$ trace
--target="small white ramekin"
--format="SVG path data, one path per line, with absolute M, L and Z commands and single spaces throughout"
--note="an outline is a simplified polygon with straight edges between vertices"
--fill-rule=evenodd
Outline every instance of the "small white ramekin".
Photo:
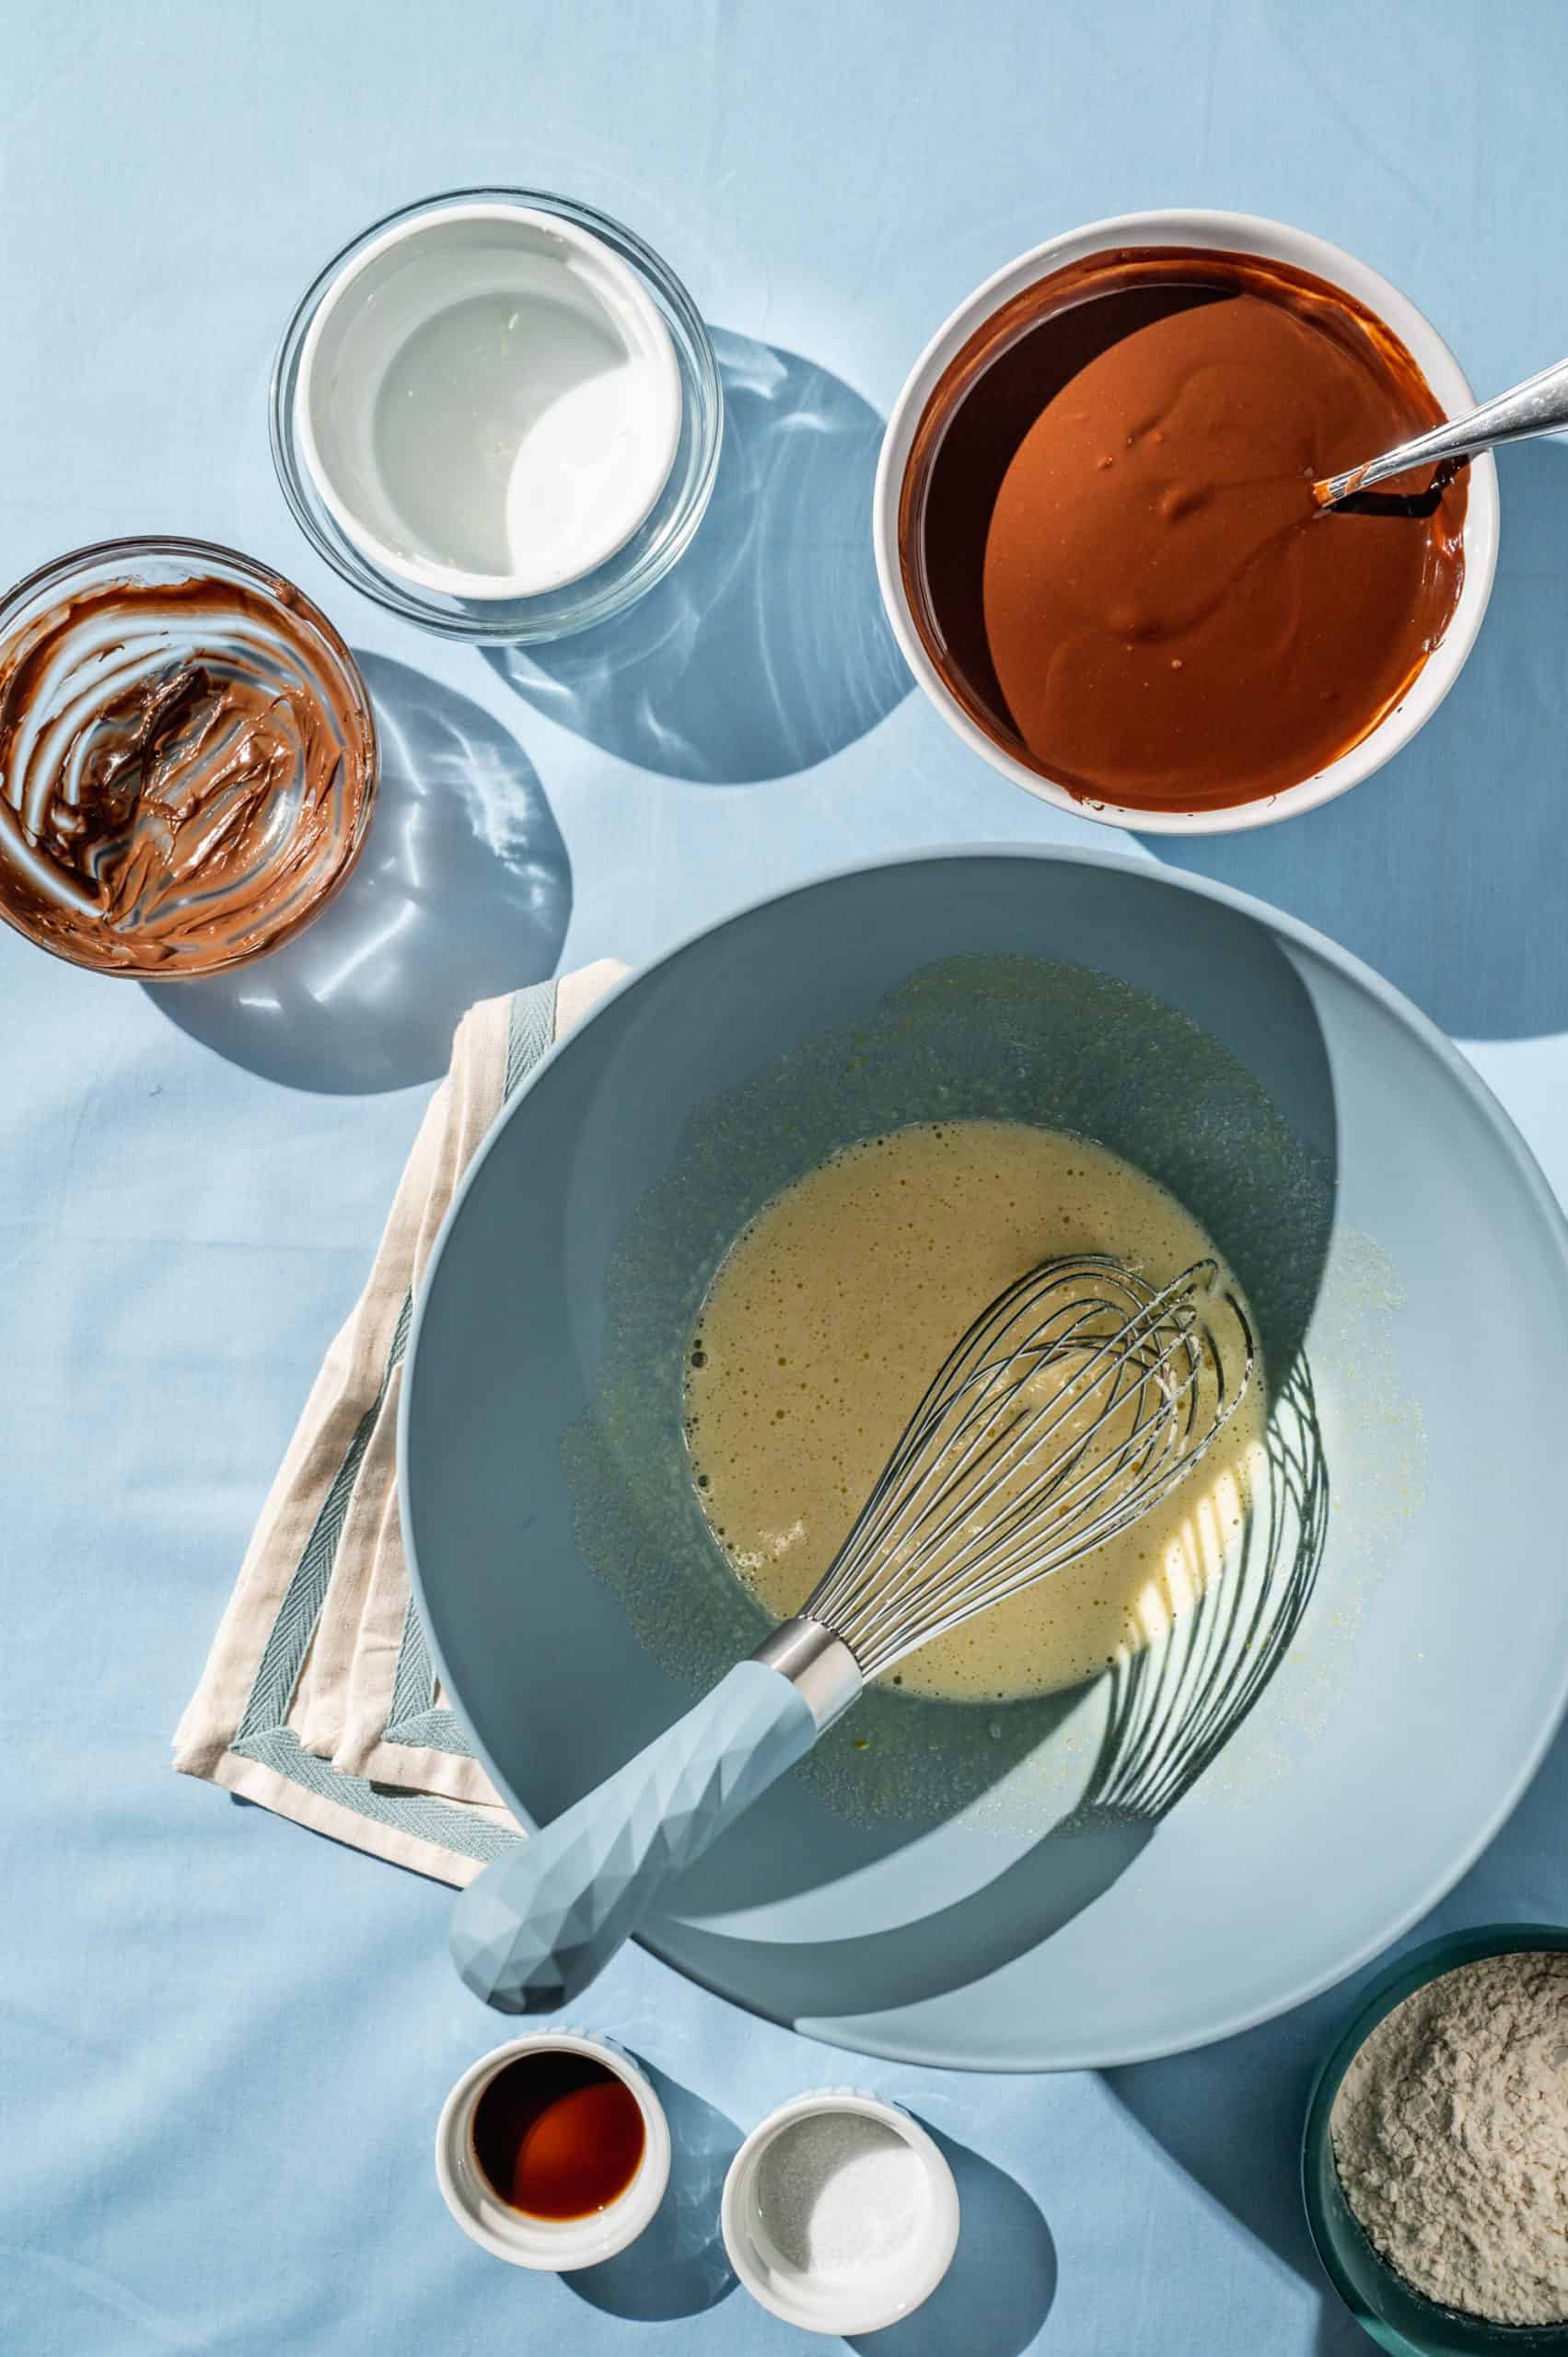
M 944 2280 L 954 2255 L 959 2228 L 959 2201 L 947 2160 L 928 2132 L 900 2107 L 855 2089 L 826 2089 L 800 2095 L 767 2116 L 743 2142 L 727 2173 L 722 2195 L 721 2225 L 727 2255 L 741 2283 L 760 2304 L 789 2324 L 819 2334 L 846 2335 L 873 2332 L 895 2323 L 921 2305 Z M 929 2198 L 929 2218 L 911 2254 L 900 2254 L 877 2273 L 854 2284 L 819 2280 L 787 2262 L 769 2237 L 756 2194 L 757 2170 L 763 2154 L 778 2134 L 803 2119 L 846 2114 L 876 2119 L 902 2138 L 923 2165 Z
M 1452 352 L 1423 313 L 1382 275 L 1341 249 L 1305 231 L 1248 213 L 1172 209 L 1116 215 L 1074 230 L 1032 249 L 991 277 L 956 309 L 919 357 L 894 406 L 884 437 L 875 489 L 873 529 L 882 598 L 898 642 L 921 688 L 964 742 L 995 769 L 1037 797 L 1076 816 L 1140 833 L 1202 834 L 1232 831 L 1275 823 L 1329 802 L 1370 776 L 1415 736 L 1451 689 L 1476 640 L 1491 593 L 1498 553 L 1499 505 L 1495 464 L 1488 453 L 1469 464 L 1462 588 L 1447 630 L 1398 703 L 1362 741 L 1309 778 L 1272 796 L 1229 807 L 1188 812 L 1132 808 L 1081 799 L 1013 756 L 986 734 L 953 695 L 926 649 L 906 596 L 899 547 L 899 507 L 906 467 L 919 422 L 942 375 L 970 338 L 1004 305 L 1042 278 L 1098 252 L 1153 246 L 1219 250 L 1258 256 L 1303 269 L 1352 295 L 1390 327 L 1415 358 L 1443 411 L 1451 417 L 1474 406 L 1474 396 Z
M 629 2247 L 651 2223 L 666 2191 L 670 2167 L 670 2138 L 665 2111 L 645 2074 L 616 2044 L 596 2034 L 568 2028 L 524 2035 L 485 2054 L 466 2072 L 447 2098 L 436 2129 L 435 2153 L 437 2179 L 447 2208 L 465 2232 L 490 2253 L 514 2265 L 563 2273 L 593 2265 Z M 500 2201 L 479 2165 L 474 2147 L 473 2119 L 480 2096 L 499 2072 L 520 2056 L 540 2051 L 565 2051 L 591 2057 L 620 2077 L 634 2096 L 643 2117 L 645 2145 L 636 2171 L 625 2190 L 604 2210 L 575 2220 L 552 2221 L 529 2217 Z

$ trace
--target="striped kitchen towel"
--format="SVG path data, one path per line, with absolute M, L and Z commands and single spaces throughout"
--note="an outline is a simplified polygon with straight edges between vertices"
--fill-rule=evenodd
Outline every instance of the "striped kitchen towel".
M 623 970 L 605 960 L 580 972 L 474 1006 L 458 1028 L 448 1076 L 434 1095 L 398 1190 L 365 1291 L 328 1353 L 263 1508 L 198 1688 L 175 1736 L 174 1767 L 395 1863 L 457 1884 L 519 1836 L 442 1694 L 409 1586 L 396 1495 L 395 1439 L 402 1363 L 415 1292 L 455 1186 L 505 1099 L 560 1033 L 582 1015 Z

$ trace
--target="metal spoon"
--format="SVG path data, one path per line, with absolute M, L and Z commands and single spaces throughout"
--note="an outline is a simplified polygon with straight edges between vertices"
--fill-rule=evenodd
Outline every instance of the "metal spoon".
M 1493 445 L 1533 436 L 1568 425 L 1568 364 L 1567 360 L 1546 369 L 1458 419 L 1449 421 L 1349 471 L 1314 482 L 1313 497 L 1319 506 L 1330 506 L 1421 466 L 1469 457 Z

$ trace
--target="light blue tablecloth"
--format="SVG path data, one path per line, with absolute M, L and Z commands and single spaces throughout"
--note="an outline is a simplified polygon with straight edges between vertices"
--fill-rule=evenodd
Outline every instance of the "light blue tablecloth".
M 1176 201 L 1241 206 L 1304 222 L 1378 263 L 1435 318 L 1484 391 L 1568 349 L 1568 14 L 1554 1 L 1061 6 L 1058 0 L 717 0 L 205 5 L 13 8 L 0 62 L 0 570 L 111 533 L 161 528 L 231 540 L 292 572 L 365 651 L 389 744 L 385 799 L 366 865 L 341 906 L 294 949 L 227 984 L 166 994 L 78 975 L 0 935 L 0 1220 L 6 1404 L 1 1420 L 6 1793 L 0 1817 L 0 2347 L 77 2357 L 459 2357 L 469 2351 L 754 2352 L 807 2345 L 727 2284 L 701 2233 L 662 2269 L 534 2280 L 487 2259 L 446 2218 L 428 2155 L 439 2100 L 495 2028 L 445 1961 L 445 1893 L 169 1774 L 167 1749 L 303 1392 L 356 1288 L 452 1020 L 470 998 L 609 952 L 641 960 L 702 921 L 843 858 L 953 839 L 1100 840 L 993 779 L 908 689 L 877 613 L 865 526 L 877 434 L 912 357 L 958 297 L 1021 248 L 1114 209 Z M 432 190 L 490 180 L 573 192 L 633 222 L 680 271 L 722 337 L 732 423 L 715 511 L 670 590 L 612 634 L 508 666 L 400 628 L 338 584 L 296 535 L 267 459 L 263 389 L 281 322 L 326 255 L 380 212 Z M 1364 2346 L 1325 2293 L 1297 2211 L 1294 2150 L 1307 2078 L 1342 1995 L 1211 2053 L 1097 2076 L 998 2081 L 860 2064 L 742 2016 L 632 1953 L 596 1992 L 592 2011 L 669 2077 L 689 2170 L 713 2177 L 739 2131 L 790 2090 L 851 2073 L 907 2101 L 952 2142 L 967 2212 L 949 2286 L 877 2350 L 1004 2357 L 1305 2357 Z M 1287 828 L 1149 853 L 1244 885 L 1328 927 L 1458 1034 L 1568 1192 L 1568 968 L 1562 929 L 1568 452 L 1543 445 L 1504 456 L 1503 573 L 1479 655 L 1420 745 L 1352 800 Z M 1439 1920 L 1568 1916 L 1568 1747 L 1561 1741 L 1530 1796 Z

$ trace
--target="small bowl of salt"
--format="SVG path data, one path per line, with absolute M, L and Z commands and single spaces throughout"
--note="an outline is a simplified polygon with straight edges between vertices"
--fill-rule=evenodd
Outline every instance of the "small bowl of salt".
M 727 2172 L 720 2215 L 725 2243 L 736 2274 L 759 2303 L 787 2322 L 816 2333 L 842 2335 L 867 2333 L 894 2323 L 919 2306 L 941 2282 L 952 2259 L 960 2225 L 958 2191 L 947 2160 L 928 2132 L 900 2107 L 855 2090 L 825 2090 L 800 2096 L 769 2115 L 747 2139 Z
M 1370 2340 L 1397 2357 L 1542 2357 L 1568 2351 L 1568 1928 L 1527 1924 L 1482 1927 L 1445 1935 L 1401 1956 L 1372 1981 L 1321 2070 L 1309 2106 L 1303 2147 L 1303 2184 L 1309 2225 L 1329 2278 Z

